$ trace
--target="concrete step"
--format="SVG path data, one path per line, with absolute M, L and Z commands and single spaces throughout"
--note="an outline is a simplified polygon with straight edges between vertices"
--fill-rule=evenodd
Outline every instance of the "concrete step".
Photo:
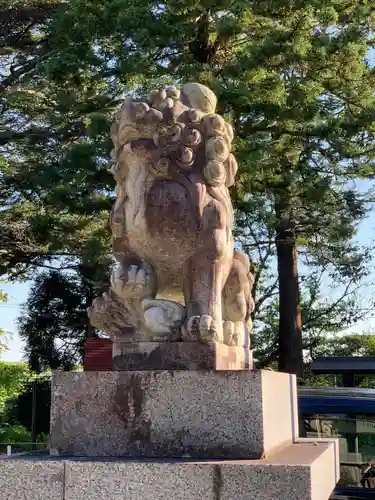
M 314 441 L 302 440 L 293 444 L 266 460 L 214 461 L 171 459 L 138 460 L 124 459 L 56 458 L 44 459 L 36 458 L 0 459 L 0 490 L 3 498 L 29 500 L 39 500 L 44 497 L 50 500 L 96 500 L 100 499 L 153 500 L 254 500 L 327 500 L 333 490 L 338 479 L 337 440 Z

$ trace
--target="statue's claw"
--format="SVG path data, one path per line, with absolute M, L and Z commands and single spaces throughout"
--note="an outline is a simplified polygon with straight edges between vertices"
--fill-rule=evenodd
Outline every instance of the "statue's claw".
M 125 269 L 119 266 L 115 269 L 111 277 L 111 287 L 118 296 L 124 299 L 140 299 L 147 296 L 151 291 L 151 275 L 145 267 L 132 265 Z
M 187 323 L 185 326 L 184 331 L 186 340 L 199 340 L 208 342 L 215 341 L 222 341 L 222 337 L 220 325 L 216 322 L 212 316 L 208 315 L 196 315 L 188 318 Z

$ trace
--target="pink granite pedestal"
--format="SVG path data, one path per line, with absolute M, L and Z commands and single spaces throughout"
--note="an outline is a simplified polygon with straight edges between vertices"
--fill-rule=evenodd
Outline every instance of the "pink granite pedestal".
M 175 371 L 92 372 L 72 373 L 56 372 L 52 379 L 51 446 L 62 455 L 124 457 L 155 457 L 238 458 L 257 459 L 269 456 L 293 443 L 298 438 L 298 423 L 295 376 L 268 371 Z
M 297 500 L 327 500 L 339 478 L 338 440 L 299 440 L 295 376 L 267 371 L 176 371 L 134 371 L 67 373 L 54 373 L 52 386 L 51 449 L 56 456 L 44 459 L 21 457 L 0 459 L 0 490 L 5 498 L 64 500 L 165 500 Z
M 337 442 L 332 440 L 315 442 L 304 441 L 293 444 L 266 460 L 218 461 L 189 461 L 161 459 L 157 461 L 112 459 L 108 460 L 83 458 L 74 460 L 67 458 L 33 459 L 22 457 L 18 459 L 0 459 L 0 490 L 4 499 L 41 500 L 166 500 L 270 500 L 328 500 L 331 493 L 338 479 Z

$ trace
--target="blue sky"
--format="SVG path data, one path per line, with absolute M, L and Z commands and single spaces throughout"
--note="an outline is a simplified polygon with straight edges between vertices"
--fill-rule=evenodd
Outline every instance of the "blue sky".
M 30 289 L 31 283 L 27 282 L 28 283 L 16 284 L 1 284 L 1 289 L 8 294 L 9 299 L 7 304 L 0 304 L 0 328 L 12 333 L 12 337 L 8 343 L 9 350 L 1 358 L 8 361 L 18 361 L 22 359 L 23 352 L 22 351 L 22 343 L 17 333 L 15 322 L 20 313 L 20 306 L 26 299 Z

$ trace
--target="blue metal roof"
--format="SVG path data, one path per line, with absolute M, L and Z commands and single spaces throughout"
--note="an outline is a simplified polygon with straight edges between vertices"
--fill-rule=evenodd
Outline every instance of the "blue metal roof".
M 312 372 L 318 374 L 343 374 L 347 373 L 356 374 L 371 374 L 375 373 L 375 356 L 347 357 L 318 357 L 312 362 L 311 367 Z
M 375 500 L 375 490 L 371 489 L 357 489 L 352 488 L 350 489 L 340 488 L 336 488 L 334 492 L 330 498 L 330 500 Z
M 375 389 L 339 388 L 330 388 L 326 387 L 318 388 L 305 388 L 303 387 L 298 389 L 298 403 L 300 416 L 305 416 L 315 414 L 336 414 L 359 415 L 375 415 Z

